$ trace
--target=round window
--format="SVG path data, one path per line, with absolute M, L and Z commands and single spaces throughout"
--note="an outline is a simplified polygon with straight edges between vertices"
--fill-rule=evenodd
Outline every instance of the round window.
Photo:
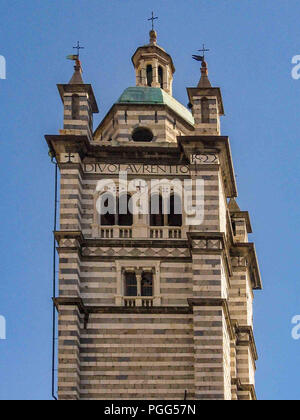
M 135 129 L 132 135 L 132 137 L 133 141 L 138 142 L 151 142 L 153 139 L 153 134 L 150 129 L 144 128 L 138 128 L 136 129 Z

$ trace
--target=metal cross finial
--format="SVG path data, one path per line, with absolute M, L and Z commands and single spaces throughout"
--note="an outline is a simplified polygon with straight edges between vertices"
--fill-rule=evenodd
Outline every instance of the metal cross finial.
M 80 46 L 80 42 L 78 40 L 77 45 L 78 46 L 73 47 L 73 49 L 77 49 L 78 53 L 77 54 L 79 59 L 80 52 L 80 49 L 84 49 L 85 48 Z
M 205 44 L 203 44 L 203 48 L 201 50 L 197 50 L 203 53 L 203 59 L 205 59 L 205 52 L 209 52 L 210 50 L 205 48 Z
M 159 18 L 154 16 L 154 12 L 152 12 L 152 16 L 149 20 L 148 18 L 148 21 L 152 21 L 152 30 L 154 30 L 154 20 L 157 20 Z

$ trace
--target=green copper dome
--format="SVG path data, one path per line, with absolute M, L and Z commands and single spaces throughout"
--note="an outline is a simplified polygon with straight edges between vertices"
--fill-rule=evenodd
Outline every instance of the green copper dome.
M 119 99 L 117 103 L 138 104 L 160 104 L 168 106 L 170 108 L 177 114 L 187 121 L 189 124 L 194 125 L 194 119 L 192 115 L 189 110 L 162 89 L 161 88 L 143 87 L 130 87 L 125 90 Z

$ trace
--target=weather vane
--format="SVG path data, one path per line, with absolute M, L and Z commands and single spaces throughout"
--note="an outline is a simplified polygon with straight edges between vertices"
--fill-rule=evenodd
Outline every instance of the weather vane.
M 203 44 L 203 48 L 200 50 L 197 51 L 204 53 L 202 54 L 204 55 L 199 56 L 201 55 L 194 55 L 192 56 L 194 60 L 203 62 L 204 60 L 205 62 L 205 52 L 211 51 L 210 50 L 205 48 L 205 44 Z
M 154 21 L 158 19 L 159 18 L 154 16 L 154 12 L 152 10 L 152 16 L 149 20 L 148 18 L 148 21 L 152 21 L 152 30 L 154 30 Z

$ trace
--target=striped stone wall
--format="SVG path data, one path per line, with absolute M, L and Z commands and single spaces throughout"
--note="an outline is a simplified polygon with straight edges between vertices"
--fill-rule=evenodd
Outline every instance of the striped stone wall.
M 186 389 L 190 400 L 194 398 L 194 365 L 193 328 L 191 315 L 168 313 L 161 314 L 115 313 L 91 314 L 87 330 L 81 331 L 81 386 L 80 395 L 81 399 L 102 399 L 106 400 L 121 399 L 161 400 L 168 399 L 183 400 Z
M 229 303 L 231 318 L 237 322 L 238 326 L 238 331 L 240 326 L 247 326 L 252 332 L 253 322 L 252 311 L 253 299 L 253 295 L 248 268 L 247 258 L 242 257 L 234 257 L 232 260 L 233 275 L 231 279 L 231 286 L 229 296 Z M 243 334 L 242 339 L 238 333 L 238 338 L 236 342 L 236 355 L 234 355 L 235 359 L 237 376 L 240 380 L 242 384 L 250 385 L 254 385 L 254 377 L 256 368 L 255 363 L 256 357 L 256 350 L 251 347 L 251 342 L 248 334 Z M 247 399 L 251 398 L 251 393 L 242 391 L 243 399 Z
M 187 306 L 187 299 L 193 297 L 192 263 L 172 262 L 161 262 L 161 273 L 160 282 L 162 302 L 162 306 Z
M 188 134 L 193 128 L 187 123 L 183 123 L 181 118 L 167 108 L 158 106 L 153 106 L 149 105 L 145 106 L 140 105 L 140 106 L 134 108 L 121 106 L 117 107 L 113 113 L 104 121 L 100 129 L 98 129 L 97 134 L 94 139 L 95 142 L 106 142 L 115 140 L 121 143 L 125 142 L 132 141 L 132 134 L 135 128 L 140 127 L 150 128 L 154 136 L 153 142 L 169 142 L 176 143 L 178 136 Z
M 231 382 L 230 337 L 227 324 L 225 311 L 227 306 L 224 307 L 227 297 L 228 284 L 226 276 L 221 275 L 224 271 L 223 264 L 223 244 L 221 239 L 217 237 L 205 237 L 206 234 L 192 233 L 190 235 L 192 258 L 193 256 L 193 295 L 195 350 L 195 391 L 197 399 L 209 399 L 218 400 L 231 399 Z
M 66 306 L 58 307 L 59 311 L 59 323 L 58 327 L 59 339 L 58 343 L 59 347 L 58 372 L 58 394 L 60 400 L 78 400 L 80 397 L 80 347 L 81 321 L 81 315 L 77 306 L 75 305 Z
M 72 100 L 74 93 L 70 93 L 64 92 L 64 128 L 61 132 L 61 134 L 65 134 L 86 135 L 92 140 L 92 122 L 91 124 L 92 113 L 91 108 L 89 102 L 88 93 L 84 93 L 82 92 L 77 94 L 79 98 L 79 104 L 78 119 L 72 119 Z
M 231 287 L 229 297 L 229 303 L 231 315 L 232 319 L 236 320 L 241 325 L 248 325 L 248 316 L 247 312 L 248 308 L 247 299 L 250 299 L 247 295 L 247 284 L 249 281 L 249 277 L 248 273 L 247 262 L 245 258 L 241 257 L 233 257 L 232 260 L 233 275 L 231 279 Z
M 199 165 L 191 166 L 191 179 L 193 180 L 191 198 L 193 208 L 197 208 L 199 212 L 203 214 L 203 219 L 200 220 L 200 224 L 193 225 L 189 226 L 191 231 L 204 232 L 216 232 L 220 231 L 219 200 L 220 200 L 219 193 L 219 165 Z M 197 186 L 196 181 L 202 180 L 204 184 L 204 189 L 202 194 L 197 191 Z
M 117 287 L 116 266 L 114 262 L 110 261 L 95 261 L 95 259 L 90 260 L 83 259 L 81 263 L 81 285 L 80 289 L 82 298 L 86 305 L 99 306 L 113 306 L 116 302 L 115 297 L 117 293 Z
M 82 179 L 79 166 L 72 165 L 72 168 L 68 165 L 63 165 L 60 169 L 60 230 L 81 231 L 81 221 L 83 212 L 82 205 L 84 197 L 83 192 Z
M 204 400 L 218 400 L 231 399 L 231 377 L 228 366 L 228 359 L 230 359 L 230 344 L 227 330 L 227 326 L 224 315 L 224 310 L 221 304 L 218 305 L 211 301 L 209 304 L 203 300 L 200 304 L 196 299 L 194 303 L 194 319 L 193 323 L 194 327 L 195 369 L 195 399 Z
M 202 106 L 201 108 L 203 96 L 193 96 L 193 113 L 195 120 L 195 131 L 197 135 L 220 135 L 220 126 L 218 108 L 217 102 L 217 98 L 213 96 L 205 96 L 208 102 L 209 108 L 209 122 L 203 122 L 202 117 Z

